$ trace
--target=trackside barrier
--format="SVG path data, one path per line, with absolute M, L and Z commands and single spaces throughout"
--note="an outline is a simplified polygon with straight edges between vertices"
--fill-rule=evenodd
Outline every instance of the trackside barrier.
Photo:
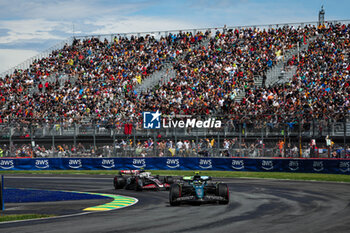
M 5 210 L 4 199 L 3 194 L 4 196 L 4 182 L 3 175 L 1 175 L 0 180 L 0 210 Z
M 350 174 L 350 159 L 262 159 L 240 158 L 194 158 L 172 157 L 163 157 L 161 158 L 46 158 L 34 159 L 30 158 L 26 159 L 0 159 L 0 170 L 110 170 L 133 169 L 160 170 L 207 170 L 230 171 L 285 172 L 321 173 L 344 174 Z

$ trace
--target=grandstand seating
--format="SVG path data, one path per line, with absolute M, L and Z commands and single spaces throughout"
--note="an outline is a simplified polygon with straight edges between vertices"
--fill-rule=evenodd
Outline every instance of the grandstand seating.
M 12 121 L 23 124 L 60 122 L 63 126 L 92 122 L 105 126 L 111 126 L 120 130 L 124 123 L 133 123 L 136 129 L 141 129 L 142 112 L 159 110 L 165 115 L 216 115 L 225 116 L 225 127 L 229 128 L 238 122 L 247 124 L 259 130 L 263 124 L 276 125 L 281 121 L 292 124 L 297 121 L 308 122 L 314 119 L 337 122 L 343 122 L 350 108 L 350 67 L 349 63 L 350 45 L 350 25 L 340 24 L 329 24 L 324 27 L 319 27 L 308 25 L 301 27 L 283 26 L 269 29 L 249 28 L 190 33 L 182 32 L 161 37 L 157 39 L 152 36 L 115 37 L 110 41 L 95 38 L 77 39 L 62 48 L 54 51 L 48 56 L 34 61 L 28 69 L 16 70 L 12 73 L 0 78 L 0 123 L 8 124 Z M 278 81 L 269 79 L 272 71 L 277 69 L 288 74 Z M 342 131 L 348 125 L 346 121 L 338 128 Z M 80 129 L 61 131 L 74 134 Z M 305 47 L 298 53 L 298 44 Z M 96 128 L 92 132 L 96 136 Z M 263 118 L 265 123 L 260 124 Z
M 18 118 L 58 118 L 67 119 L 71 122 L 80 122 L 84 117 L 113 118 L 117 115 L 131 119 L 139 116 L 142 111 L 160 109 L 163 114 L 272 114 L 281 113 L 288 114 L 283 110 L 295 110 L 297 106 L 291 106 L 291 91 L 296 87 L 305 91 L 293 97 L 300 100 L 300 106 L 305 106 L 304 101 L 310 101 L 311 95 L 306 100 L 306 81 L 296 84 L 310 68 L 303 65 L 313 62 L 325 62 L 314 55 L 311 59 L 310 54 L 319 53 L 319 57 L 334 55 L 337 63 L 333 67 L 342 67 L 340 81 L 329 84 L 325 89 L 332 96 L 338 84 L 348 85 L 348 67 L 342 64 L 349 51 L 348 37 L 349 31 L 346 25 L 330 25 L 320 38 L 313 42 L 307 52 L 302 52 L 299 65 L 294 55 L 289 63 L 294 66 L 298 66 L 297 74 L 291 83 L 282 87 L 260 88 L 255 87 L 255 77 L 260 76 L 280 60 L 289 49 L 296 48 L 297 42 L 302 43 L 318 33 L 315 27 L 307 26 L 303 28 L 283 27 L 275 29 L 261 30 L 254 28 L 217 32 L 212 35 L 200 33 L 193 35 L 189 33 L 181 33 L 156 40 L 152 37 L 120 37 L 111 42 L 103 41 L 93 37 L 85 40 L 74 40 L 72 44 L 54 52 L 48 57 L 36 61 L 26 70 L 19 70 L 1 80 L 0 88 L 2 106 L 1 119 L 5 120 L 9 117 Z M 177 74 L 168 82 L 150 91 L 139 93 L 136 99 L 133 89 L 155 71 L 160 70 L 165 61 L 172 61 Z M 235 98 L 241 89 L 247 91 L 246 96 L 241 103 L 235 102 Z M 332 75 L 331 70 L 325 70 L 327 77 L 320 76 L 319 70 L 316 78 L 311 77 L 314 83 L 320 79 L 326 80 Z M 337 99 L 346 99 L 348 88 L 344 87 L 337 95 Z M 207 35 L 210 39 L 206 44 L 193 49 L 192 45 L 200 43 Z M 322 44 L 337 50 L 337 52 L 325 50 L 315 52 Z M 37 87 L 40 83 L 45 84 L 41 90 Z M 343 109 L 334 108 L 333 111 L 347 110 Z M 311 97 L 318 98 L 315 93 Z M 332 41 L 337 45 L 328 44 Z M 286 103 L 282 100 L 286 96 Z
M 146 93 L 142 96 L 139 110 L 151 110 L 160 109 L 162 113 L 169 114 L 202 115 L 222 113 L 223 114 L 230 113 L 231 104 L 240 90 L 255 88 L 254 78 L 257 76 L 263 76 L 264 73 L 281 59 L 286 51 L 297 46 L 297 43 L 307 39 L 315 35 L 316 31 L 315 27 L 296 28 L 282 27 L 283 28 L 258 31 L 257 29 L 231 30 L 224 33 L 218 32 L 212 37 L 207 47 L 203 46 L 192 50 L 175 64 L 175 68 L 177 71 L 177 76 L 167 84 L 160 87 L 152 93 Z
M 200 34 L 196 35 L 189 33 L 181 33 L 156 40 L 150 36 L 129 38 L 123 37 L 115 38 L 110 44 L 107 40 L 101 41 L 95 37 L 81 41 L 75 39 L 71 45 L 66 45 L 61 50 L 53 51 L 50 56 L 36 61 L 27 70 L 17 70 L 13 74 L 5 76 L 0 82 L 2 107 L 0 118 L 5 121 L 9 118 L 25 118 L 26 120 L 63 119 L 72 122 L 80 122 L 85 116 L 103 118 L 122 113 L 129 110 L 134 105 L 127 105 L 121 101 L 119 97 L 132 92 L 134 86 L 155 71 L 161 69 L 164 61 L 175 58 L 193 44 L 199 43 L 204 35 Z M 72 77 L 62 83 L 62 77 Z M 38 87 L 44 83 L 43 88 Z
M 350 70 L 349 61 L 347 57 L 350 52 L 350 27 L 345 25 L 332 25 L 323 31 L 322 35 L 309 45 L 308 50 L 301 53 L 300 63 L 295 56 L 287 62 L 290 66 L 297 66 L 296 73 L 290 82 L 269 88 L 263 88 L 253 89 L 246 93 L 246 97 L 240 106 L 235 106 L 239 111 L 254 115 L 265 114 L 287 114 L 296 117 L 301 115 L 308 119 L 324 119 L 343 120 L 345 116 L 349 111 L 350 103 L 349 95 L 350 91 Z

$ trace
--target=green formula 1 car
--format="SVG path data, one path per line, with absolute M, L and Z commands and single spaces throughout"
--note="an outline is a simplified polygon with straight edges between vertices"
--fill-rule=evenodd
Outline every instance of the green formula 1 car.
M 217 183 L 211 182 L 212 178 L 208 176 L 201 176 L 197 174 L 189 177 L 183 177 L 181 181 L 177 183 L 172 184 L 170 188 L 169 201 L 171 206 L 176 206 L 182 203 L 193 203 L 197 204 L 206 203 L 210 203 L 229 204 L 229 190 L 227 184 L 218 182 Z

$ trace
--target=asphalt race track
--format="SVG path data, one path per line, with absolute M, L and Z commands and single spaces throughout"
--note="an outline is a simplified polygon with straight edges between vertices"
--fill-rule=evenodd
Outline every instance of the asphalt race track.
M 121 190 L 115 191 L 112 185 L 112 176 L 49 176 L 5 175 L 5 187 L 12 188 L 25 188 L 92 192 L 127 195 L 139 199 L 137 204 L 126 208 L 103 212 L 82 212 L 84 208 L 109 202 L 109 199 L 97 200 L 64 201 L 53 203 L 40 203 L 10 204 L 6 205 L 5 213 L 40 213 L 62 215 L 66 215 L 65 217 L 0 224 L 0 232 L 55 232 L 59 233 L 82 232 L 104 233 L 111 232 L 216 232 L 299 232 L 350 232 L 350 184 L 344 183 L 312 182 L 268 180 L 246 179 L 228 179 L 222 180 L 229 184 L 231 201 L 229 205 L 215 205 L 209 204 L 198 206 L 184 205 L 177 207 L 171 207 L 168 202 L 168 192 L 157 192 L 147 191 L 141 192 Z

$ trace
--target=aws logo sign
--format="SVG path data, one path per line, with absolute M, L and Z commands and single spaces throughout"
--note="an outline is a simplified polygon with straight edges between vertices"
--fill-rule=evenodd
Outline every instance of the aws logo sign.
M 233 169 L 240 170 L 244 169 L 244 161 L 242 160 L 232 160 L 232 165 L 231 165 Z
M 81 159 L 70 159 L 69 162 L 69 167 L 73 169 L 77 169 L 82 167 L 82 163 Z
M 324 169 L 323 161 L 314 161 L 313 164 L 313 170 L 317 172 L 323 171 Z
M 273 161 L 269 160 L 262 160 L 261 165 L 262 169 L 267 170 L 272 170 L 274 167 Z
M 210 159 L 200 159 L 199 162 L 199 167 L 203 169 L 208 169 L 212 168 L 212 160 Z
M 344 172 L 349 172 L 350 170 L 350 162 L 341 162 L 340 161 L 339 166 L 340 171 L 346 173 Z
M 138 169 L 142 168 L 145 168 L 146 166 L 146 160 L 144 159 L 133 159 L 133 163 L 131 164 L 136 168 L 140 168 Z
M 295 171 L 299 170 L 299 162 L 297 161 L 289 161 L 289 162 L 288 166 L 291 171 Z
M 36 160 L 35 163 L 35 167 L 39 169 L 45 169 L 49 168 L 49 161 L 45 159 L 39 159 L 41 160 Z
M 167 159 L 166 166 L 170 168 L 176 168 L 180 167 L 180 163 L 179 159 Z
M 15 168 L 14 167 L 14 161 L 12 160 L 1 160 L 0 163 L 0 168 L 8 170 L 9 169 Z
M 101 165 L 103 168 L 110 169 L 115 167 L 115 164 L 113 159 L 102 159 L 102 165 Z

